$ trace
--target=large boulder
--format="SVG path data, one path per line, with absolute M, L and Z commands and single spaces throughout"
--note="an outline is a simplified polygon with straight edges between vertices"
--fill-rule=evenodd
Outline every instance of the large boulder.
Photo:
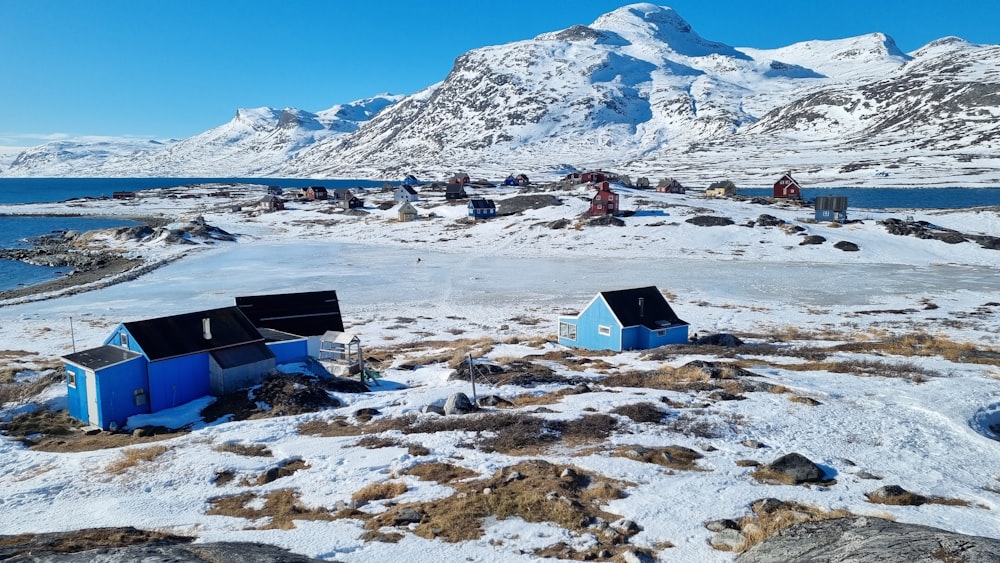
M 452 395 L 448 398 L 444 406 L 444 411 L 446 415 L 458 415 L 467 414 L 477 409 L 466 394 L 460 392 Z
M 780 457 L 771 463 L 763 467 L 759 474 L 767 478 L 773 478 L 784 483 L 797 484 L 823 481 L 825 474 L 821 468 L 804 456 L 798 453 L 791 453 Z
M 995 563 L 1000 553 L 1000 539 L 964 535 L 922 525 L 906 524 L 871 517 L 852 517 L 848 518 L 804 522 L 792 525 L 741 554 L 734 560 L 738 563 L 837 563 L 848 561 L 877 561 L 883 563 L 911 563 L 925 561 L 960 561 L 964 563 Z

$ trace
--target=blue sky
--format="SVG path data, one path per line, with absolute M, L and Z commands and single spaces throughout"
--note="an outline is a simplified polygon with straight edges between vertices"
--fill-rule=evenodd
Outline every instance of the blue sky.
M 383 92 L 408 95 L 445 78 L 457 56 L 473 48 L 531 38 L 540 33 L 586 23 L 629 2 L 597 0 L 414 1 L 296 0 L 159 0 L 0 0 L 0 146 L 32 146 L 56 139 L 89 136 L 134 136 L 144 138 L 185 138 L 229 121 L 238 107 L 295 107 L 313 112 Z M 1000 4 L 987 0 L 922 1 L 905 0 L 676 0 L 656 3 L 673 7 L 703 37 L 735 46 L 770 48 L 810 39 L 835 39 L 880 31 L 892 36 L 905 52 L 935 39 L 953 34 L 978 43 L 1000 43 Z

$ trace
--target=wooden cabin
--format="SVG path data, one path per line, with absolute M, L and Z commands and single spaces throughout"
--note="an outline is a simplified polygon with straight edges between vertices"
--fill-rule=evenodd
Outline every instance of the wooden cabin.
M 712 183 L 704 194 L 709 197 L 731 197 L 737 194 L 737 188 L 735 184 L 728 180 L 725 180 Z
M 776 198 L 801 199 L 801 188 L 797 181 L 793 179 L 790 172 L 784 174 L 773 186 L 773 197 Z
M 311 200 L 327 200 L 329 196 L 328 190 L 322 186 L 311 186 L 305 189 L 304 195 L 306 199 Z
M 686 190 L 682 184 L 677 180 L 673 178 L 660 179 L 655 190 L 660 193 L 665 193 L 684 194 Z
M 478 198 L 474 198 L 468 201 L 468 217 L 476 219 L 485 219 L 495 217 L 497 212 L 496 206 L 493 200 Z
M 620 351 L 653 348 L 672 343 L 686 343 L 688 339 L 688 323 L 680 319 L 672 309 L 660 290 L 654 286 L 601 292 L 577 315 L 559 317 L 558 340 L 561 345 L 595 350 L 609 350 Z
M 831 221 L 841 223 L 846 223 L 848 219 L 847 214 L 848 200 L 847 196 L 817 196 L 814 203 L 815 217 L 816 221 Z
M 403 222 L 409 222 L 418 219 L 419 215 L 417 210 L 409 201 L 405 201 L 398 207 L 398 221 Z

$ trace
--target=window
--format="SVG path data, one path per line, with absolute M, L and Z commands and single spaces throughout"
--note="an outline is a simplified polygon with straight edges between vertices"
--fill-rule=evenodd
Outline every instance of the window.
M 125 348 L 129 348 L 129 341 L 128 334 L 125 332 L 121 332 L 119 336 L 120 343 L 121 347 Z
M 146 396 L 144 388 L 134 389 L 134 401 L 136 406 L 142 406 L 146 405 Z
M 564 338 L 569 340 L 576 341 L 577 337 L 577 327 L 575 324 L 560 322 L 559 325 L 559 334 L 560 338 Z
M 75 388 L 76 386 L 76 373 L 71 370 L 66 370 L 66 380 L 68 385 Z
M 606 336 L 610 336 L 611 334 L 611 326 L 599 325 L 598 327 L 598 331 L 600 335 Z
M 655 335 L 658 337 L 662 337 L 666 335 L 666 330 L 664 329 L 660 329 L 655 331 Z

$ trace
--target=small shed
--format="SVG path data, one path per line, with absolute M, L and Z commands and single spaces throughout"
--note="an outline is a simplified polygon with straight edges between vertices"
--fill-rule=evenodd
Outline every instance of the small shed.
M 446 188 L 445 194 L 445 198 L 449 200 L 466 199 L 468 196 L 462 184 L 454 183 L 449 183 Z
M 364 359 L 360 339 L 356 334 L 339 331 L 328 331 L 321 338 L 319 360 L 332 374 L 342 376 L 364 373 Z
M 327 200 L 329 196 L 328 190 L 322 186 L 311 186 L 305 189 L 304 195 L 306 199 L 313 200 Z
M 135 192 L 131 191 L 114 191 L 113 194 L 113 199 L 134 199 L 136 196 Z
M 492 200 L 480 198 L 474 198 L 469 200 L 468 205 L 468 216 L 475 219 L 485 219 L 495 217 L 497 212 L 495 202 Z
M 515 176 L 515 179 L 518 186 L 526 186 L 530 184 L 529 178 L 526 174 L 520 173 Z
M 704 195 L 711 197 L 730 197 L 736 195 L 737 191 L 736 185 L 732 181 L 726 180 L 711 183 Z
M 834 221 L 840 223 L 847 223 L 847 214 L 848 200 L 847 196 L 817 196 L 814 203 L 815 217 L 816 221 Z
M 297 200 L 301 200 L 306 198 L 306 190 L 302 188 L 292 187 L 283 190 L 283 195 L 286 199 Z
M 397 202 L 414 202 L 419 201 L 419 195 L 415 188 L 409 185 L 404 184 L 395 189 L 393 199 Z
M 684 194 L 686 190 L 682 184 L 673 177 L 661 179 L 657 184 L 656 191 L 660 193 L 665 193 Z
M 402 185 L 409 186 L 415 186 L 420 185 L 421 182 L 417 179 L 415 175 L 411 174 L 407 174 L 403 180 Z
M 801 187 L 796 180 L 794 180 L 789 172 L 787 172 L 773 185 L 773 197 L 776 198 L 801 199 Z
M 142 354 L 116 346 L 106 345 L 73 353 L 63 357 L 67 389 L 68 410 L 70 416 L 85 423 L 104 429 L 123 426 L 128 417 L 149 412 L 149 386 L 146 373 L 146 361 Z
M 271 195 L 279 196 L 283 195 L 283 190 L 280 186 L 276 186 L 272 185 L 267 187 L 266 194 Z
M 649 181 L 648 177 L 638 177 L 635 182 L 633 186 L 638 189 L 649 189 L 650 185 L 650 181 Z
M 601 183 L 596 194 L 592 197 L 589 213 L 591 215 L 616 215 L 619 211 L 619 195 L 611 190 L 609 182 L 606 181 Z
M 403 202 L 398 209 L 398 222 L 409 222 L 418 219 L 419 214 L 416 208 L 409 202 Z
M 577 347 L 593 350 L 613 350 L 617 351 L 654 348 L 667 344 L 688 342 L 688 323 L 680 319 L 672 309 L 660 290 L 654 286 L 629 289 L 599 292 L 577 316 L 559 316 L 559 343 L 566 346 Z

